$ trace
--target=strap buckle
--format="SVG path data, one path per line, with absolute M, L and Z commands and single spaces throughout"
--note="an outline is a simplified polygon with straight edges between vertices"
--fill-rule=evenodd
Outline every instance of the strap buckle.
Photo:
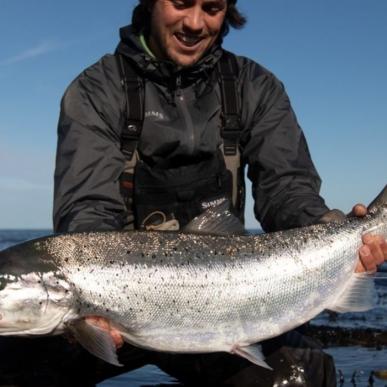
M 128 141 L 139 140 L 141 133 L 142 127 L 142 123 L 139 121 L 130 120 L 127 124 L 125 130 L 123 130 L 121 136 L 123 141 Z

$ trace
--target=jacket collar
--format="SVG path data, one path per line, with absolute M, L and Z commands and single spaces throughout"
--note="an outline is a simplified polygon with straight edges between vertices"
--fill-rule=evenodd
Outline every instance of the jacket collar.
M 117 47 L 116 52 L 125 56 L 130 59 L 135 66 L 139 71 L 139 73 L 144 75 L 156 82 L 169 85 L 175 80 L 180 75 L 183 83 L 191 83 L 196 81 L 200 78 L 207 76 L 209 72 L 213 69 L 222 55 L 222 48 L 218 45 L 213 46 L 209 53 L 192 66 L 181 69 L 174 62 L 160 60 L 151 57 L 144 49 L 141 43 L 138 35 L 133 33 L 131 26 L 126 26 L 120 29 L 120 42 Z

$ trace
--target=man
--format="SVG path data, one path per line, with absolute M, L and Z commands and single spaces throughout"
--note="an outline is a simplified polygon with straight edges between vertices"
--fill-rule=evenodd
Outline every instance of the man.
M 256 216 L 266 231 L 271 231 L 342 219 L 344 215 L 336 210 L 330 211 L 319 194 L 320 180 L 310 157 L 306 142 L 282 85 L 272 73 L 250 60 L 224 53 L 220 43 L 230 27 L 242 27 L 245 21 L 236 7 L 236 0 L 140 0 L 133 13 L 132 26 L 121 29 L 121 41 L 114 56 L 108 55 L 86 70 L 71 84 L 62 101 L 55 179 L 54 227 L 56 232 L 126 229 L 181 229 L 196 215 L 224 198 L 230 198 L 235 214 L 243 219 L 243 166 L 248 165 L 248 175 L 252 182 Z M 193 356 L 183 368 L 181 357 L 153 354 L 147 359 L 185 380 L 206 373 L 206 362 L 238 371 L 246 366 L 224 357 L 211 363 L 211 355 L 199 362 Z M 387 258 L 387 244 L 380 236 L 366 236 L 356 271 L 372 271 Z M 108 321 L 90 317 L 89 322 L 110 330 Z M 224 76 L 222 66 L 230 67 L 227 76 L 236 75 L 232 85 L 226 86 L 229 77 Z M 357 205 L 353 215 L 362 216 L 366 213 L 365 206 Z M 122 340 L 116 331 L 111 330 L 113 341 L 120 347 Z M 214 383 L 224 381 L 230 374 L 220 372 Z M 194 374 L 189 366 L 201 368 Z M 235 92 L 233 97 L 229 98 L 230 90 Z M 230 124 L 229 117 L 236 119 Z

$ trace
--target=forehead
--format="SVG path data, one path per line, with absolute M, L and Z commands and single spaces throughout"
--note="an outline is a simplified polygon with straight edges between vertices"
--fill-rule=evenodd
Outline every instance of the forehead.
M 173 3 L 177 2 L 178 3 L 182 3 L 188 6 L 191 5 L 208 5 L 215 4 L 226 5 L 228 1 L 226 0 L 156 0 L 156 2 L 166 2 Z

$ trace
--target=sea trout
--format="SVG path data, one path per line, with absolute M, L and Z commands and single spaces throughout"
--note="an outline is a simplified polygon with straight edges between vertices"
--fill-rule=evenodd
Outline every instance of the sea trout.
M 234 224 L 230 212 L 213 210 L 210 217 L 205 214 L 195 221 L 189 232 L 144 232 L 136 231 L 72 233 L 46 237 L 23 243 L 0 252 L 0 335 L 56 335 L 70 330 L 83 346 L 95 355 L 113 364 L 119 364 L 110 334 L 84 321 L 86 316 L 100 316 L 110 321 L 128 343 L 147 349 L 177 353 L 202 353 L 223 351 L 236 354 L 262 366 L 267 366 L 256 343 L 281 334 L 310 320 L 325 309 L 341 312 L 367 310 L 373 307 L 373 279 L 370 274 L 354 274 L 362 234 L 370 232 L 387 237 L 387 186 L 363 218 L 349 218 L 341 223 L 320 224 L 297 229 L 254 236 L 238 235 L 218 235 L 217 229 Z

